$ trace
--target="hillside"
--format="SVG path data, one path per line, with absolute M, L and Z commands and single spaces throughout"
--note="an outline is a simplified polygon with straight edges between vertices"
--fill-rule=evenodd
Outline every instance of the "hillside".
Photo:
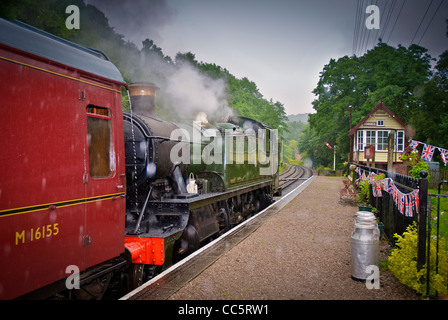
M 292 114 L 287 116 L 288 118 L 288 122 L 296 122 L 307 123 L 308 121 L 309 113 L 301 113 L 299 114 Z

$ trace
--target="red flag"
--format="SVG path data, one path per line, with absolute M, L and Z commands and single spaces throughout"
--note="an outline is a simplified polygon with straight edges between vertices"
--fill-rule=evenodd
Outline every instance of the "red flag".
M 326 146 L 331 149 L 332 149 L 331 145 L 327 142 L 325 142 Z

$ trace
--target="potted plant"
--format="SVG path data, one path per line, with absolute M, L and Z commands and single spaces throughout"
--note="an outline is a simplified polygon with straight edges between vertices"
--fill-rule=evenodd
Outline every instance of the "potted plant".
M 379 212 L 377 208 L 373 207 L 371 211 L 376 217 L 376 220 L 378 228 L 380 232 L 379 239 L 383 238 L 382 237 L 383 232 L 384 228 L 384 224 L 380 221 Z
M 358 207 L 360 211 L 370 211 L 373 209 L 372 208 L 369 203 L 370 196 L 369 185 L 368 180 L 366 179 L 360 183 L 358 190 Z

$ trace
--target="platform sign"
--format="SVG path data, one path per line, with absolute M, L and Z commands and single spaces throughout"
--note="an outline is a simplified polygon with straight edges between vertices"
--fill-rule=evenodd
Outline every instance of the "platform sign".
M 369 145 L 365 147 L 364 152 L 364 158 L 367 159 L 373 159 L 374 151 L 374 145 Z

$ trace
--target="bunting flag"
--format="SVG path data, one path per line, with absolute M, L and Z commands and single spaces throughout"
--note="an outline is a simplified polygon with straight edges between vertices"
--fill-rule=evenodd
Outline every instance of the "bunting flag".
M 382 197 L 381 182 L 382 181 L 374 181 L 372 185 L 372 192 L 374 197 Z
M 448 150 L 438 147 L 438 149 L 441 155 L 441 157 L 443 161 L 445 166 L 446 166 L 446 165 L 448 161 Z
M 419 189 L 415 189 L 417 190 L 414 190 L 414 194 L 413 196 L 415 201 L 415 205 L 416 213 L 419 214 Z
M 412 198 L 411 194 L 407 194 L 405 195 L 406 199 L 406 212 L 405 216 L 409 217 L 412 216 Z
M 426 161 L 431 161 L 434 153 L 435 147 L 430 145 L 425 144 L 422 153 L 421 158 Z
M 426 161 L 431 161 L 434 155 L 434 152 L 436 148 L 439 150 L 440 154 L 445 166 L 448 162 L 448 150 L 447 150 L 443 148 L 434 146 L 418 141 L 414 140 L 410 140 L 409 147 L 413 149 L 414 150 L 416 150 L 419 144 L 423 144 L 424 146 L 422 153 L 421 158 Z
M 397 193 L 398 201 L 398 206 L 399 212 L 403 214 L 405 206 L 404 199 L 404 194 L 398 191 Z
M 390 194 L 397 208 L 400 213 L 407 217 L 413 217 L 414 210 L 418 215 L 419 211 L 419 189 L 416 189 L 411 192 L 406 194 L 400 191 L 395 185 L 394 181 L 390 178 L 386 178 L 381 180 L 375 181 L 373 177 L 377 174 L 371 172 L 366 175 L 366 172 L 358 167 L 355 170 L 360 176 L 359 180 L 363 181 L 367 179 L 372 186 L 372 192 L 374 197 L 382 197 L 382 190 Z
M 419 141 L 411 140 L 411 142 L 409 146 L 414 150 L 416 150 L 416 149 L 420 142 Z

